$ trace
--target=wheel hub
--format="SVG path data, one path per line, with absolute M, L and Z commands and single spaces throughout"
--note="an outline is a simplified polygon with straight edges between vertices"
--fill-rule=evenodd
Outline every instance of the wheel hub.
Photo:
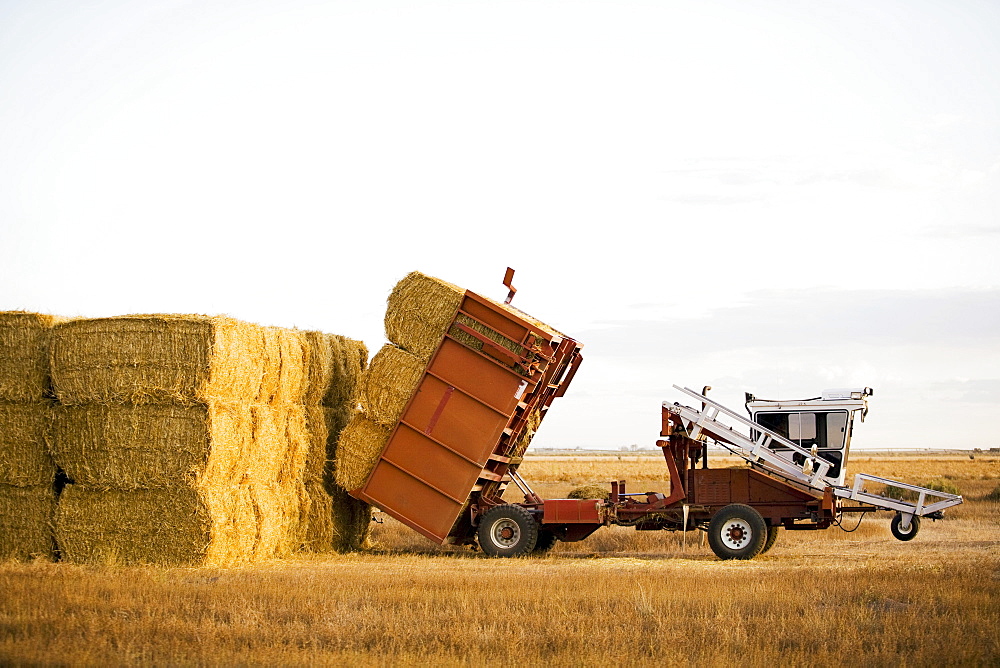
M 725 545 L 732 549 L 736 549 L 740 548 L 752 538 L 752 532 L 749 525 L 740 520 L 733 520 L 724 527 L 722 533 L 722 540 Z
M 503 518 L 496 521 L 492 528 L 491 534 L 494 544 L 500 547 L 507 548 L 517 544 L 520 539 L 520 527 L 512 520 L 507 518 Z

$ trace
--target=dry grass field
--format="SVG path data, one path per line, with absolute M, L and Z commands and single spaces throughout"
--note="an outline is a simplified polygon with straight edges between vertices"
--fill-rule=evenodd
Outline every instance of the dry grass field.
M 784 532 L 768 555 L 746 562 L 719 562 L 696 532 L 683 535 L 612 528 L 538 558 L 494 560 L 469 551 L 439 547 L 389 519 L 375 528 L 376 548 L 366 552 L 278 561 L 245 568 L 86 567 L 55 563 L 0 564 L 0 665 L 531 665 L 586 666 L 667 665 L 822 666 L 838 664 L 881 666 L 983 666 L 1000 664 L 1000 504 L 983 498 L 1000 483 L 1000 456 L 868 457 L 856 455 L 850 469 L 920 483 L 941 477 L 958 486 L 967 503 L 948 511 L 944 520 L 924 523 L 914 542 L 897 542 L 888 531 L 889 515 L 868 517 L 856 531 Z M 579 484 L 624 478 L 639 492 L 662 485 L 662 459 L 605 457 L 573 460 L 528 459 L 520 470 L 542 496 L 560 496 Z

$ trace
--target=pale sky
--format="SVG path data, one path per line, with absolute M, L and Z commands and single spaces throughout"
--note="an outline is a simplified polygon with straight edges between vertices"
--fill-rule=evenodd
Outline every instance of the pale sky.
M 517 306 L 583 342 L 586 359 L 568 395 L 557 402 L 536 438 L 536 447 L 651 446 L 657 438 L 661 401 L 682 399 L 671 385 L 712 386 L 715 398 L 741 410 L 744 390 L 769 398 L 805 398 L 831 387 L 874 386 L 870 418 L 855 430 L 855 447 L 1000 447 L 1000 94 L 1000 3 L 967 1 L 645 2 L 198 1 L 0 1 L 0 308 L 94 317 L 143 312 L 223 313 L 262 324 L 330 331 L 365 340 L 373 353 L 382 345 L 385 299 L 397 279 L 416 269 L 496 298 L 507 295 L 500 283 L 507 265 L 516 268 Z

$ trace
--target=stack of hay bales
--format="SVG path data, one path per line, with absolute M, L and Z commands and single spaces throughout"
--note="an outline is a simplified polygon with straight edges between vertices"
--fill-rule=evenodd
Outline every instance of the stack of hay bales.
M 56 469 L 46 446 L 46 428 L 50 399 L 47 354 L 49 332 L 57 319 L 51 316 L 17 311 L 0 313 L 0 560 L 12 559 L 49 558 L 53 557 L 52 518 L 55 505 L 54 484 Z
M 442 280 L 414 271 L 397 283 L 388 298 L 384 322 L 388 343 L 376 354 L 361 381 L 359 396 L 361 409 L 350 421 L 341 435 L 337 450 L 337 483 L 345 489 L 355 489 L 363 486 L 391 435 L 410 398 L 421 381 L 427 365 L 453 322 L 466 293 L 464 289 Z M 501 345 L 517 353 L 522 353 L 521 345 L 466 317 L 463 323 L 485 334 Z M 492 302 L 498 306 L 532 323 L 553 335 L 558 335 L 557 331 L 508 305 Z M 453 327 L 450 335 L 469 347 L 482 349 L 481 341 Z M 529 428 L 517 448 L 523 453 L 540 420 L 538 415 L 529 416 Z M 458 314 L 458 321 L 463 322 L 464 315 Z
M 301 331 L 254 325 L 225 317 L 152 315 L 70 321 L 53 328 L 51 356 L 53 386 L 59 405 L 53 410 L 52 453 L 71 481 L 61 496 L 56 517 L 56 536 L 63 558 L 71 561 L 176 564 L 234 564 L 286 556 L 315 542 L 308 524 L 307 466 L 313 460 L 313 427 L 308 412 L 312 352 L 308 335 Z

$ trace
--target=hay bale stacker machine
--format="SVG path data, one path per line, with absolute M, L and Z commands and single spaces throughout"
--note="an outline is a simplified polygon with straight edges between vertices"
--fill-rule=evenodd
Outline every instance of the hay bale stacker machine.
M 564 395 L 582 360 L 581 345 L 510 307 L 512 270 L 508 270 L 504 283 L 510 290 L 504 306 L 468 290 L 364 486 L 350 492 L 437 543 L 477 546 L 490 556 L 519 556 L 547 551 L 559 541 L 578 541 L 609 525 L 631 526 L 638 530 L 707 531 L 710 547 L 721 559 L 750 559 L 770 549 L 780 530 L 817 530 L 839 525 L 845 515 L 892 511 L 891 533 L 904 542 L 916 537 L 922 518 L 939 519 L 946 508 L 963 503 L 959 496 L 865 474 L 855 474 L 851 486 L 844 483 L 854 419 L 867 413 L 871 388 L 826 391 L 814 399 L 772 402 L 747 395 L 747 418 L 708 398 L 707 392 L 674 386 L 698 407 L 663 402 L 660 446 L 664 456 L 670 492 L 629 492 L 624 481 L 611 481 L 608 499 L 541 499 L 517 472 L 529 442 L 555 399 Z M 710 442 L 746 460 L 740 467 L 709 468 Z M 502 497 L 511 482 L 523 493 L 524 502 L 512 503 Z

